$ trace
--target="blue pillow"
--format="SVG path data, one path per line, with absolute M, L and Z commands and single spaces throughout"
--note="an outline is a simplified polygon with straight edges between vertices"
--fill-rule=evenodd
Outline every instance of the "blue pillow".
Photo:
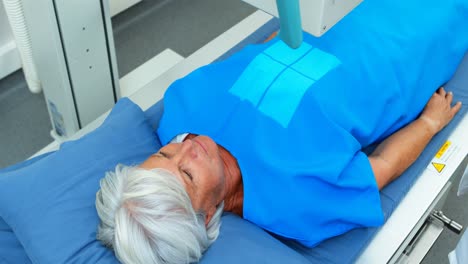
M 9 226 L 0 216 L 0 264 L 9 264 L 20 263 L 27 264 L 32 263 L 24 250 L 24 249 Z
M 205 253 L 200 262 L 202 264 L 216 264 L 221 263 L 226 264 L 249 263 L 259 263 L 280 264 L 284 263 L 293 264 L 302 264 L 311 263 L 305 257 L 282 243 L 259 227 L 243 219 L 236 215 L 229 213 L 225 213 L 222 218 L 222 223 L 219 237 Z
M 21 244 L 18 240 L 16 236 L 13 232 L 8 224 L 0 217 L 0 245 L 2 245 L 0 248 L 0 263 L 5 264 L 14 264 L 18 263 L 27 264 L 32 263 Z M 51 153 L 47 153 L 31 159 L 29 159 L 19 163 L 0 170 L 0 176 L 6 174 L 6 172 L 15 170 L 20 169 L 29 165 L 49 155 Z
M 25 252 L 24 249 L 18 240 L 15 235 L 9 227 L 5 229 L 1 229 L 6 226 L 0 226 L 0 259 L 0 263 L 5 264 L 14 264 L 18 263 L 27 264 L 32 263 L 31 261 Z M 0 218 L 0 225 L 2 225 L 2 221 Z
M 136 165 L 153 153 L 160 147 L 153 131 L 140 108 L 127 99 L 122 99 L 116 105 L 104 123 L 94 131 L 78 140 L 64 143 L 59 150 L 24 167 L 0 172 L 0 216 L 4 222 L 0 224 L 6 231 L 0 237 L 8 240 L 9 246 L 18 249 L 21 243 L 32 262 L 43 263 L 118 263 L 112 252 L 101 245 L 96 239 L 96 231 L 99 221 L 95 208 L 95 194 L 99 187 L 99 181 L 104 175 L 106 171 L 113 170 L 118 163 Z M 7 230 L 5 223 L 11 228 L 19 241 L 15 242 L 13 234 Z M 20 258 L 25 256 L 20 254 Z
M 148 110 L 145 117 L 140 109 L 127 99 L 122 99 L 117 104 L 101 127 L 80 139 L 75 141 L 64 143 L 60 150 L 0 171 L 0 258 L 0 263 L 87 263 L 118 263 L 112 251 L 105 248 L 95 238 L 99 220 L 94 206 L 95 194 L 99 187 L 99 181 L 104 175 L 105 171 L 112 170 L 120 162 L 128 165 L 137 164 L 161 147 L 147 120 L 156 127 L 162 112 L 162 104 L 157 104 Z M 235 215 L 225 214 L 218 239 L 205 254 L 201 262 L 206 264 L 223 262 L 228 263 L 248 262 L 253 263 L 263 262 L 272 263 L 309 263 L 304 257 L 286 246 L 263 230 Z

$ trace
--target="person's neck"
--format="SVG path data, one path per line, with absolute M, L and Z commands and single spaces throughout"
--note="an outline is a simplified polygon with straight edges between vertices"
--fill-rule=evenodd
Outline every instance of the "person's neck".
M 225 187 L 226 193 L 224 203 L 224 211 L 231 212 L 243 217 L 243 184 L 241 172 L 236 159 L 222 146 L 218 145 L 219 151 L 224 164 L 224 168 L 226 179 L 225 183 Z

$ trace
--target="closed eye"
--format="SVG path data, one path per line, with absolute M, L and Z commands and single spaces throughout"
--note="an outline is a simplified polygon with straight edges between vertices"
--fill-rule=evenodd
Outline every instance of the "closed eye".
M 190 181 L 193 181 L 193 178 L 190 172 L 188 172 L 188 170 L 183 169 L 179 168 L 179 169 L 184 175 L 190 179 Z M 165 152 L 161 151 L 159 151 L 158 154 L 167 159 L 170 159 L 170 155 Z
M 183 170 L 183 173 L 192 181 L 193 181 L 193 177 L 192 176 L 187 170 Z

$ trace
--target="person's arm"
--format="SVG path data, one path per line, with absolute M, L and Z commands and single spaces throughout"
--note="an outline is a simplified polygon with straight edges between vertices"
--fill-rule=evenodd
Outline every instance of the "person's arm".
M 460 101 L 451 107 L 454 94 L 445 92 L 444 88 L 440 88 L 437 92 L 435 92 L 425 107 L 420 117 L 407 125 L 390 136 L 378 145 L 374 152 L 368 157 L 377 182 L 379 189 L 381 189 L 404 172 L 417 158 L 422 152 L 433 136 L 449 123 L 461 107 Z

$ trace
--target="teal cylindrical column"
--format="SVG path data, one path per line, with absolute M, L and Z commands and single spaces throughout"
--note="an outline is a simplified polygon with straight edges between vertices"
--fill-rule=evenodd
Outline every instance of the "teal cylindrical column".
M 302 30 L 301 18 L 300 13 L 300 7 L 299 0 L 276 0 L 279 15 L 280 23 L 280 38 L 288 45 L 292 48 L 298 48 L 301 44 L 303 39 Z

